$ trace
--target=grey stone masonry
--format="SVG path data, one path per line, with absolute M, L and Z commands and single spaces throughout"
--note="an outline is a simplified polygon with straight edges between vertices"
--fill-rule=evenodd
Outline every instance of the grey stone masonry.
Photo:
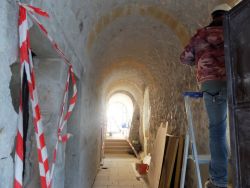
M 3 0 L 0 4 L 0 53 L 0 73 L 1 77 L 0 82 L 0 173 L 1 171 L 0 180 L 0 187 L 7 188 L 11 188 L 13 183 L 13 159 L 11 155 L 14 145 L 14 141 L 16 133 L 17 119 L 17 115 L 13 107 L 11 95 L 9 86 L 11 78 L 11 72 L 10 65 L 17 61 L 17 25 L 18 11 L 15 1 L 11 1 Z

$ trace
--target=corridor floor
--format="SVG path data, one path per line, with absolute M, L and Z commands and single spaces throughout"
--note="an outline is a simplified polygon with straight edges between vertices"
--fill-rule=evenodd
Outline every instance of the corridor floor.
M 95 182 L 92 188 L 148 188 L 147 184 L 146 183 L 142 178 L 138 178 L 138 175 L 133 168 L 133 164 L 139 160 L 130 155 L 125 155 L 109 154 L 111 155 L 106 155 L 103 161 L 103 164 L 100 170 L 97 175 Z

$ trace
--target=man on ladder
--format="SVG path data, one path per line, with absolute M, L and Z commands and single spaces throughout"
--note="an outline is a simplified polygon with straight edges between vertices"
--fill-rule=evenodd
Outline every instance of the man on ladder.
M 209 164 L 209 178 L 205 185 L 206 188 L 223 188 L 227 187 L 228 178 L 227 165 L 227 161 L 228 155 L 227 151 L 226 136 L 227 100 L 227 91 L 226 74 L 224 56 L 223 18 L 223 14 L 231 8 L 226 4 L 222 4 L 215 7 L 211 14 L 213 19 L 211 23 L 207 26 L 198 30 L 196 34 L 191 38 L 190 42 L 186 47 L 180 58 L 181 63 L 189 65 L 196 65 L 197 73 L 196 77 L 198 82 L 201 86 L 201 91 L 203 92 L 203 96 L 209 120 L 209 143 L 211 156 L 211 160 Z

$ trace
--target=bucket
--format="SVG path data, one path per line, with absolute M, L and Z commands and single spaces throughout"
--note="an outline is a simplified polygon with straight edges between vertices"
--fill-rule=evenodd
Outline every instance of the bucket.
M 149 167 L 147 164 L 139 163 L 136 164 L 136 170 L 139 172 L 137 173 L 144 175 L 142 174 L 146 174 Z

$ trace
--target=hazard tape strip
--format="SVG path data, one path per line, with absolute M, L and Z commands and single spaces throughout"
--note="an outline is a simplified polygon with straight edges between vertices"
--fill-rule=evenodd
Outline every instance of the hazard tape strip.
M 55 146 L 53 154 L 53 160 L 51 174 L 50 178 L 51 182 L 52 182 L 55 165 L 56 162 L 57 152 L 59 141 L 63 143 L 65 143 L 72 135 L 68 133 L 64 135 L 62 135 L 62 133 L 63 129 L 67 122 L 71 114 L 76 102 L 77 98 L 77 91 L 76 82 L 73 71 L 72 66 L 70 66 L 68 73 L 67 79 L 65 87 L 64 95 L 62 104 L 60 118 L 58 124 L 58 139 Z M 73 90 L 73 94 L 70 100 L 69 101 L 68 110 L 64 116 L 64 114 L 66 102 L 68 97 L 69 85 L 69 80 L 70 76 L 72 78 Z
M 48 158 L 44 135 L 42 122 L 41 118 L 40 107 L 38 101 L 36 86 L 35 80 L 35 76 L 32 59 L 30 45 L 29 31 L 28 28 L 27 13 L 26 9 L 20 5 L 19 22 L 19 32 L 20 34 L 19 43 L 21 71 L 25 71 L 27 78 L 29 92 L 33 115 L 33 120 L 35 132 L 37 147 L 39 167 L 41 186 L 43 188 L 47 188 L 49 184 L 49 174 L 50 176 Z M 22 187 L 23 181 L 23 161 L 24 159 L 23 142 L 24 144 L 22 131 L 23 129 L 23 123 L 20 118 L 18 127 L 16 153 L 15 157 L 16 161 L 15 168 L 15 174 L 14 187 Z M 20 109 L 22 108 L 22 102 L 20 98 Z M 21 72 L 21 81 L 23 80 L 22 75 L 23 77 L 23 72 Z M 22 111 L 20 110 L 19 117 L 22 116 Z
M 23 61 L 25 54 L 28 55 L 26 54 L 28 53 L 22 54 L 20 53 L 20 67 L 19 67 L 21 75 L 20 98 L 19 110 L 19 114 L 17 132 L 16 140 L 15 157 L 15 170 L 14 187 L 16 188 L 20 188 L 22 187 L 23 179 L 23 162 L 24 158 L 23 137 L 23 116 L 22 109 L 23 111 L 22 100 L 22 85 L 23 81 L 24 65 Z M 28 25 L 26 17 L 27 16 L 26 12 L 24 8 L 20 7 L 19 16 L 19 34 L 20 32 L 19 39 L 19 43 L 23 44 L 23 41 L 26 41 L 26 29 Z M 21 45 L 20 50 L 25 48 Z
M 63 142 L 63 143 L 67 141 L 71 135 L 70 134 L 60 135 L 71 114 L 76 102 L 77 98 L 77 93 L 76 80 L 74 74 L 73 68 L 69 61 L 64 54 L 55 41 L 50 36 L 45 28 L 36 18 L 33 14 L 37 14 L 42 16 L 49 17 L 47 13 L 39 8 L 28 5 L 19 2 L 19 39 L 20 61 L 21 83 L 23 79 L 23 72 L 24 70 L 27 76 L 30 98 L 32 106 L 33 116 L 37 146 L 39 166 L 41 185 L 42 188 L 50 188 L 52 184 L 53 174 L 55 166 L 57 149 L 59 141 Z M 30 42 L 27 17 L 27 12 L 29 13 L 33 20 L 47 37 L 56 51 L 64 60 L 69 66 L 69 69 L 65 88 L 63 102 L 61 110 L 60 119 L 58 125 L 58 140 L 55 147 L 52 165 L 52 171 L 50 172 L 47 150 L 45 140 L 41 118 L 40 107 L 38 101 L 36 86 L 35 81 L 35 76 L 32 59 L 30 46 Z M 23 143 L 23 124 L 22 117 L 23 119 L 22 108 L 22 98 L 20 93 L 19 118 L 16 146 L 15 161 L 15 173 L 14 188 L 23 188 L 23 162 L 24 158 Z M 66 100 L 68 95 L 69 81 L 70 76 L 71 77 L 73 88 L 73 94 L 69 101 L 68 109 L 66 115 L 64 116 L 64 112 Z M 21 89 L 22 92 L 22 86 Z
M 63 58 L 65 62 L 66 63 L 70 66 L 71 65 L 70 62 L 63 52 L 59 47 L 58 45 L 49 34 L 47 30 L 41 23 L 34 15 L 35 14 L 37 14 L 41 16 L 48 17 L 50 16 L 44 11 L 36 7 L 35 7 L 21 3 L 21 7 L 22 6 L 28 10 L 28 12 L 32 19 L 37 25 L 40 29 L 45 35 L 51 43 L 53 48 L 54 48 L 59 55 L 59 56 Z

